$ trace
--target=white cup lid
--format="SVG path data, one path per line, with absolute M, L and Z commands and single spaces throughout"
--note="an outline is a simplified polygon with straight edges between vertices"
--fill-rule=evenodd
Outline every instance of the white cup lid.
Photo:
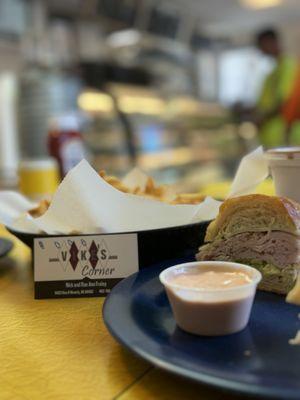
M 273 148 L 266 151 L 266 153 L 265 153 L 268 158 L 280 158 L 289 159 L 300 158 L 300 147 L 281 147 L 277 148 Z

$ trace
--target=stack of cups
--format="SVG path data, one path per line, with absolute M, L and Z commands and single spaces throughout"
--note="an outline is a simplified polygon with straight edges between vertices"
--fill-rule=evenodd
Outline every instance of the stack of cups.
M 265 154 L 267 158 L 270 170 L 274 181 L 276 193 L 279 196 L 287 197 L 292 199 L 300 203 L 300 187 L 299 183 L 300 171 L 300 147 L 284 147 L 267 150 Z

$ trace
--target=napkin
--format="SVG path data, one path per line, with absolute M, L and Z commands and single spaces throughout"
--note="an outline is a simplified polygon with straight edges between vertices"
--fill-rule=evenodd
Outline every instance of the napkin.
M 44 215 L 38 218 L 33 218 L 26 212 L 36 205 L 17 193 L 4 191 L 0 192 L 0 222 L 10 228 L 26 232 L 36 233 L 41 231 L 50 234 L 93 233 L 125 232 L 145 230 L 176 226 L 213 219 L 217 216 L 221 202 L 209 197 L 197 205 L 173 205 L 161 202 L 157 200 L 121 192 L 109 184 L 91 167 L 87 161 L 83 160 L 69 172 L 60 185 L 52 200 L 51 205 Z M 260 147 L 242 159 L 232 185 L 229 196 L 230 197 L 251 193 L 259 183 L 263 181 L 268 175 L 268 167 L 263 155 L 263 149 Z M 141 190 L 145 188 L 148 177 L 145 173 L 138 169 L 134 169 L 124 178 L 123 183 L 132 188 L 139 186 Z
M 122 183 L 127 187 L 132 190 L 133 190 L 137 187 L 139 187 L 141 191 L 144 191 L 148 180 L 148 175 L 141 170 L 140 168 L 136 167 L 135 167 L 122 179 Z
M 0 222 L 7 227 L 27 232 L 37 233 L 40 229 L 36 225 L 32 217 L 26 212 L 37 205 L 30 201 L 19 193 L 11 191 L 0 191 Z
M 262 146 L 261 146 L 242 158 L 235 176 L 228 196 L 229 198 L 252 193 L 257 186 L 268 177 L 269 173 L 268 164 L 264 154 Z
M 68 234 L 74 232 L 86 233 L 117 232 L 125 232 L 154 229 L 182 225 L 207 219 L 208 209 L 211 217 L 217 216 L 220 202 L 208 197 L 205 202 L 195 205 L 170 205 L 156 200 L 121 192 L 109 184 L 97 174 L 87 161 L 83 160 L 74 168 L 70 171 L 60 185 L 52 200 L 50 207 L 44 215 L 34 219 L 22 214 L 17 219 L 7 218 L 0 220 L 9 227 L 24 231 L 28 231 L 29 224 L 32 224 L 30 231 L 42 231 L 49 234 Z M 22 213 L 29 204 L 31 209 L 32 203 L 23 203 L 21 199 L 22 207 L 16 207 Z M 0 197 L 0 208 L 6 200 L 5 192 L 1 192 Z M 14 214 L 10 216 L 17 216 L 17 209 Z M 17 203 L 22 196 L 18 195 Z

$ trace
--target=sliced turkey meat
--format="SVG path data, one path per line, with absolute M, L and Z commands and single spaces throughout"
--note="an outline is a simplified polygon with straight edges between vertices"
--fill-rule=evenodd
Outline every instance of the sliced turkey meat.
M 271 231 L 269 232 L 252 232 L 242 233 L 223 240 L 219 240 L 205 245 L 201 247 L 197 256 L 198 260 L 211 260 L 223 258 L 225 260 L 249 260 L 261 261 L 275 265 L 282 269 L 287 265 L 298 263 L 300 262 L 300 238 L 292 234 L 280 231 Z

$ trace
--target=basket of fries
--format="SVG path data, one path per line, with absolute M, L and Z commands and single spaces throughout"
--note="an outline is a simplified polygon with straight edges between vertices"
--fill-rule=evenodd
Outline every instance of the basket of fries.
M 86 161 L 83 161 L 66 176 L 51 200 L 44 199 L 38 204 L 33 204 L 13 192 L 7 195 L 6 203 L 19 204 L 19 214 L 15 209 L 10 221 L 4 221 L 11 232 L 25 243 L 31 247 L 35 238 L 44 237 L 55 237 L 102 234 L 136 233 L 138 240 L 139 266 L 144 267 L 165 260 L 193 254 L 202 242 L 208 221 L 218 212 L 219 203 L 212 199 L 206 199 L 198 193 L 184 194 L 177 194 L 170 185 L 157 185 L 152 178 L 138 170 L 134 170 L 123 179 L 108 175 L 103 171 L 95 172 Z

